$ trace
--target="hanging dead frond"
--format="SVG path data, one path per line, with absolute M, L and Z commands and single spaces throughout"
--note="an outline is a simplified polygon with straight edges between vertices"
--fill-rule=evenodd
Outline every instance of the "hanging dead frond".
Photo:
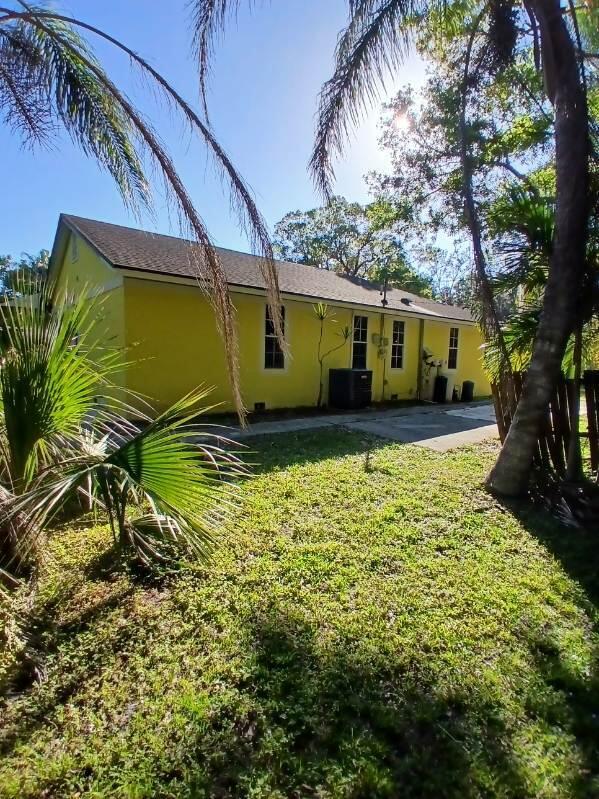
M 103 161 L 111 170 L 126 201 L 131 204 L 140 199 L 134 189 L 144 188 L 143 203 L 149 202 L 149 195 L 134 142 L 151 157 L 163 179 L 168 195 L 173 199 L 182 234 L 201 244 L 201 249 L 192 249 L 190 257 L 196 267 L 199 284 L 213 304 L 224 344 L 234 403 L 243 422 L 244 412 L 238 376 L 238 347 L 234 308 L 228 292 L 227 280 L 204 224 L 196 210 L 169 156 L 150 126 L 127 98 L 106 75 L 85 44 L 73 31 L 74 26 L 85 29 L 105 39 L 126 53 L 145 75 L 149 76 L 165 97 L 207 145 L 230 190 L 232 207 L 250 241 L 252 249 L 259 256 L 269 304 L 273 309 L 273 323 L 281 345 L 285 350 L 277 274 L 267 228 L 247 187 L 207 126 L 166 80 L 143 59 L 121 42 L 97 28 L 75 19 L 21 3 L 25 9 L 22 13 L 1 7 L 0 32 L 6 38 L 18 39 L 19 49 L 27 54 L 27 63 L 35 63 L 37 70 L 45 70 L 44 81 L 35 76 L 37 83 L 57 93 L 42 97 L 38 106 L 50 108 L 86 151 Z M 85 75 L 84 85 L 93 93 L 92 109 L 95 113 L 111 111 L 112 115 L 133 138 L 126 142 L 116 141 L 107 152 L 130 157 L 139 177 L 139 186 L 127 185 L 127 169 L 118 171 L 104 152 L 92 146 L 96 140 L 104 144 L 107 136 L 96 133 L 102 127 L 95 123 L 96 134 L 90 145 L 86 124 L 92 118 L 88 103 L 80 109 L 80 92 L 72 87 L 73 79 Z M 34 117 L 28 125 L 34 135 Z M 29 110 L 25 107 L 20 116 Z M 0 58 L 0 82 L 2 63 Z
M 225 30 L 229 17 L 236 17 L 240 4 L 239 0 L 192 0 L 191 9 L 193 36 L 193 46 L 198 63 L 200 90 L 204 113 L 208 119 L 207 87 L 210 70 L 210 64 L 218 36 Z

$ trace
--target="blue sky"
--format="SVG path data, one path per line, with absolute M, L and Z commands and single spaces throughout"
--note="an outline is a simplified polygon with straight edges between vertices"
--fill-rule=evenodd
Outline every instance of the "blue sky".
M 338 32 L 344 24 L 348 0 L 273 0 L 256 4 L 251 14 L 242 1 L 242 10 L 217 49 L 210 89 L 211 120 L 217 137 L 254 192 L 259 207 L 271 227 L 289 210 L 310 208 L 319 203 L 306 170 L 312 141 L 317 94 L 322 83 L 331 74 L 333 50 Z M 0 254 L 31 252 L 51 245 L 60 211 L 138 227 L 135 217 L 125 209 L 110 178 L 63 136 L 51 151 L 25 151 L 7 127 L 0 127 L 0 151 L 2 155 Z M 73 1 L 55 6 L 119 37 L 151 62 L 187 99 L 198 105 L 197 72 L 191 56 L 188 12 L 184 0 L 160 4 L 143 0 L 104 0 L 94 3 Z M 240 249 L 249 249 L 230 212 L 228 198 L 205 153 L 165 109 L 156 106 L 126 59 L 94 40 L 97 53 L 112 78 L 127 91 L 149 117 L 165 141 L 193 199 L 217 244 Z M 342 162 L 338 162 L 336 192 L 361 202 L 368 199 L 362 175 L 386 165 L 385 155 L 377 149 L 377 122 L 381 110 L 376 107 L 357 130 Z M 178 233 L 159 189 L 154 218 L 144 216 L 140 225 L 151 231 Z M 424 66 L 416 57 L 411 57 L 400 74 L 388 86 L 389 93 L 402 83 L 422 81 Z

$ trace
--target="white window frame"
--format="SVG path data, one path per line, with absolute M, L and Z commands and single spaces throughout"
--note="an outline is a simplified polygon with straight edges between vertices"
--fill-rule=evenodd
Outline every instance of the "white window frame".
M 351 359 L 352 368 L 363 369 L 367 369 L 368 359 L 368 316 L 361 314 L 355 314 L 353 318 L 352 331 L 352 342 Z M 363 344 L 365 348 L 365 365 L 362 367 L 354 367 L 355 351 L 355 344 Z M 357 319 L 365 320 L 366 323 L 364 327 L 360 326 L 360 334 L 363 338 L 356 339 L 356 321 Z
M 261 357 L 262 371 L 271 374 L 283 373 L 287 371 L 287 359 L 284 351 L 282 352 L 283 366 L 266 366 L 266 345 L 267 339 L 277 341 L 276 333 L 271 333 L 267 332 L 267 328 L 269 311 L 269 305 L 265 302 L 263 317 L 263 331 L 261 353 Z M 284 335 L 287 335 L 287 328 L 286 309 L 284 305 L 281 305 L 282 322 Z
M 450 371 L 455 371 L 458 369 L 459 359 L 459 334 L 460 332 L 459 327 L 450 327 L 449 332 L 449 343 L 448 350 L 447 369 Z M 452 352 L 455 352 L 455 366 L 450 366 L 450 360 Z M 455 344 L 451 342 L 455 340 Z M 455 332 L 455 338 L 454 335 L 454 330 Z
M 392 332 L 390 352 L 390 368 L 396 372 L 404 371 L 405 367 L 405 332 L 406 330 L 405 321 L 400 319 L 394 319 L 392 325 Z M 397 346 L 400 350 L 401 356 L 401 366 L 393 366 L 394 354 L 394 350 Z M 395 339 L 395 328 L 396 324 L 401 326 L 400 329 L 400 334 L 401 340 L 396 342 Z

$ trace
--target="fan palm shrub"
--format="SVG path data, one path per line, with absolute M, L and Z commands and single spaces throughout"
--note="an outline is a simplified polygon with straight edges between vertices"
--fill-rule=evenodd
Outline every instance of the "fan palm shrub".
M 103 300 L 87 300 L 85 291 L 78 299 L 45 284 L 37 294 L 17 297 L 0 308 L 1 332 L 0 351 L 0 568 L 16 569 L 27 557 L 43 532 L 76 497 L 107 514 L 116 541 L 145 565 L 205 556 L 235 505 L 237 477 L 245 472 L 240 460 L 221 446 L 221 440 L 194 424 L 197 415 L 206 409 L 207 388 L 194 390 L 154 419 L 150 407 L 143 399 L 127 393 L 117 382 L 124 363 L 118 349 L 101 347 L 95 333 L 101 323 Z

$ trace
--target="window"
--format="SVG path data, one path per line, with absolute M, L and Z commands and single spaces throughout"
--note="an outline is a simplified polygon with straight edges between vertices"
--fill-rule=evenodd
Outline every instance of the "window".
M 264 366 L 267 369 L 284 369 L 284 354 L 277 339 L 274 325 L 268 304 L 265 310 L 265 333 Z M 281 319 L 284 334 L 285 320 L 285 308 L 281 306 Z
M 403 369 L 404 338 L 405 334 L 405 325 L 404 321 L 398 320 L 393 320 L 393 328 L 391 354 L 391 369 Z
M 357 369 L 366 369 L 367 359 L 367 338 L 368 318 L 364 316 L 355 316 L 353 328 L 353 347 L 352 368 Z
M 455 327 L 450 328 L 448 362 L 448 369 L 457 369 L 458 349 L 458 343 L 459 329 Z

